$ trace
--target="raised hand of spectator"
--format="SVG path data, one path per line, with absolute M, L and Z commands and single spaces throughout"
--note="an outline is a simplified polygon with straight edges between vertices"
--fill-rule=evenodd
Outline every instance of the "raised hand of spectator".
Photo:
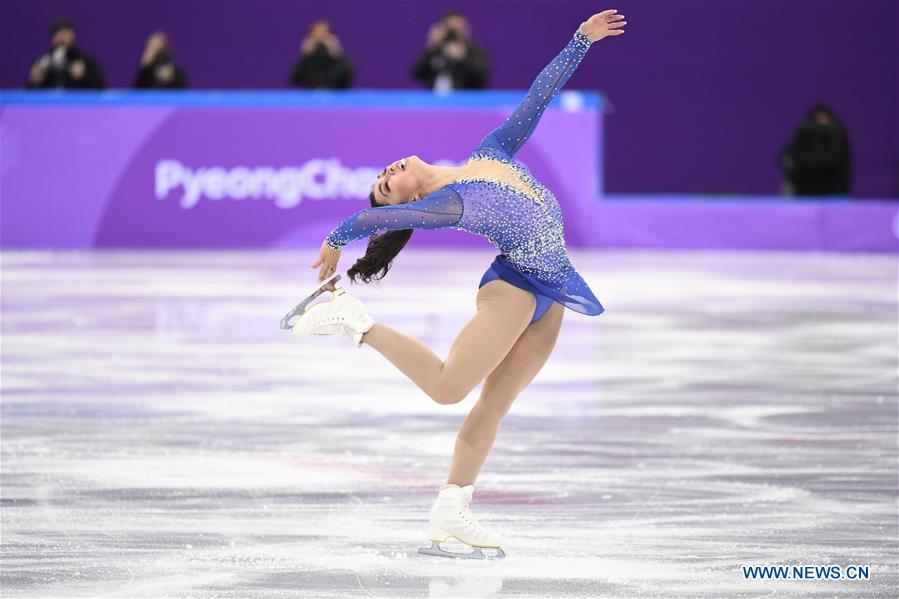
M 443 23 L 437 22 L 432 25 L 429 31 L 427 42 L 427 47 L 432 49 L 438 45 L 444 40 L 446 33 L 446 28 Z
M 29 81 L 34 85 L 40 85 L 44 82 L 46 75 L 46 69 L 38 63 L 32 66 L 29 77 Z
M 318 43 L 318 40 L 310 36 L 305 37 L 301 44 L 301 54 L 304 55 L 311 54 L 315 49 Z
M 341 44 L 339 40 L 335 34 L 331 33 L 321 40 L 332 57 L 339 57 L 343 53 Z
M 82 60 L 76 60 L 69 66 L 69 72 L 70 76 L 74 79 L 79 80 L 85 75 L 86 69 L 86 63 Z
M 145 49 L 141 59 L 141 64 L 145 66 L 152 63 L 158 53 L 166 46 L 165 38 L 160 35 L 151 35 L 148 40 Z
M 175 69 L 173 63 L 166 63 L 161 65 L 156 68 L 155 73 L 159 80 L 166 83 L 171 82 L 175 77 Z
M 464 60 L 467 54 L 467 47 L 464 42 L 457 40 L 445 43 L 442 47 L 443 54 L 448 58 L 455 61 L 460 61 Z

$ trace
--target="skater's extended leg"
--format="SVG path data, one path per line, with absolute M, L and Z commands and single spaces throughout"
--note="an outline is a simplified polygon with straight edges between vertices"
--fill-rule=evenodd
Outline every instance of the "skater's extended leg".
M 496 368 L 487 376 L 478 401 L 473 407 L 463 424 L 457 436 L 452 463 L 447 483 L 462 486 L 473 484 L 497 435 L 501 421 L 518 395 L 531 381 L 545 364 L 555 345 L 563 318 L 564 306 L 554 302 L 544 316 L 526 328 L 509 353 Z
M 363 336 L 362 341 L 377 350 L 396 366 L 436 402 L 446 404 L 460 401 L 490 373 L 503 359 L 529 324 L 537 302 L 532 293 L 514 286 L 498 278 L 480 287 L 477 296 L 477 312 L 456 338 L 445 362 L 421 342 L 388 326 L 377 323 Z

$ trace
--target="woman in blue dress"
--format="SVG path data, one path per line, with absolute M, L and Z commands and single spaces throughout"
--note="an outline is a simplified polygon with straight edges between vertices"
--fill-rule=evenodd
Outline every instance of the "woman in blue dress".
M 370 197 L 371 208 L 360 210 L 343 221 L 328 235 L 312 268 L 320 267 L 319 282 L 334 275 L 340 256 L 340 248 L 353 240 L 369 238 L 366 254 L 347 272 L 351 280 L 382 278 L 415 229 L 455 228 L 487 237 L 501 251 L 482 277 L 476 299 L 477 311 L 455 340 L 445 361 L 421 342 L 386 325 L 374 322 L 358 299 L 337 288 L 332 300 L 312 305 L 292 328 L 295 335 L 345 334 L 359 347 L 364 343 L 379 351 L 438 404 L 459 403 L 482 381 L 482 393 L 458 433 L 450 473 L 431 510 L 428 534 L 433 546 L 424 552 L 450 556 L 438 544 L 452 538 L 477 549 L 465 556 L 483 557 L 482 547 L 497 549 L 490 557 L 502 556 L 499 534 L 480 525 L 469 513 L 473 484 L 496 437 L 501 421 L 518 395 L 545 364 L 557 339 L 565 307 L 586 315 L 599 315 L 604 308 L 570 262 L 564 243 L 562 215 L 556 197 L 513 157 L 529 138 L 550 101 L 573 73 L 594 41 L 624 33 L 624 16 L 608 9 L 585 20 L 558 55 L 539 73 L 522 102 L 504 123 L 486 135 L 463 166 L 434 166 L 412 155 L 390 164 L 376 179 Z

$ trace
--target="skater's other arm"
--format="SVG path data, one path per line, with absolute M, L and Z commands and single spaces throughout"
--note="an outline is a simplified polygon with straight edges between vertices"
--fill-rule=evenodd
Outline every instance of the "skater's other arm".
M 405 203 L 366 208 L 355 213 L 339 224 L 327 237 L 320 249 L 320 255 L 310 268 L 320 267 L 319 282 L 335 271 L 340 257 L 341 247 L 352 241 L 370 236 L 381 230 L 434 229 L 454 226 L 460 222 L 463 211 L 463 202 L 458 193 L 445 186 L 419 200 Z
M 562 51 L 546 65 L 533 82 L 526 96 L 505 122 L 487 135 L 480 143 L 478 149 L 487 146 L 501 148 L 512 157 L 530 137 L 549 103 L 572 75 L 590 47 L 592 43 L 608 36 L 615 36 L 625 32 L 622 28 L 626 23 L 623 15 L 617 14 L 617 10 L 608 10 L 593 15 L 587 21 L 583 22 Z
M 328 246 L 336 250 L 350 242 L 367 237 L 382 230 L 435 229 L 455 226 L 460 221 L 463 210 L 462 198 L 454 190 L 444 187 L 419 200 L 405 203 L 366 208 L 355 213 L 338 225 L 325 239 Z

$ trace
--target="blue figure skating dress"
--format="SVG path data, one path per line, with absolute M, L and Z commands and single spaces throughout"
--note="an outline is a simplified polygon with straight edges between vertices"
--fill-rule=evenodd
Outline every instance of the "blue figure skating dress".
M 593 42 L 577 31 L 566 46 L 537 76 L 526 96 L 505 123 L 486 135 L 470 156 L 469 160 L 491 160 L 506 164 L 517 174 L 527 191 L 497 179 L 471 178 L 456 180 L 417 201 L 362 209 L 344 220 L 327 236 L 326 243 L 334 249 L 384 230 L 453 228 L 483 236 L 490 240 L 501 252 L 483 275 L 479 287 L 498 277 L 535 294 L 537 306 L 531 322 L 538 320 L 555 301 L 579 313 L 598 316 L 604 309 L 584 280 L 571 264 L 565 247 L 561 209 L 553 193 L 539 182 L 525 166 L 512 158 L 530 136 L 549 103 L 576 69 Z

